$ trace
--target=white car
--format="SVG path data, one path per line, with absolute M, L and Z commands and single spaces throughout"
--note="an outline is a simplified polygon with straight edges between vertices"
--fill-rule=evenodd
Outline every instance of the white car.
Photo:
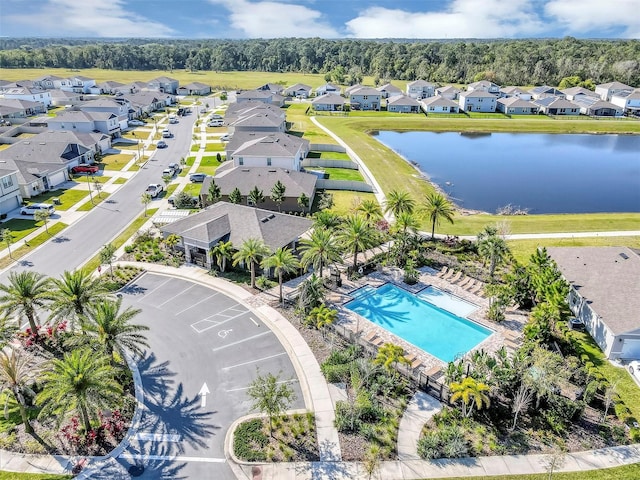
M 170 138 L 172 137 L 172 133 L 167 129 L 166 129 L 162 131 L 162 137 L 165 138 Z
M 145 123 L 139 120 L 129 120 L 128 123 L 131 126 L 144 126 L 145 124 Z
M 42 203 L 36 203 L 24 206 L 23 206 L 19 212 L 23 215 L 33 215 L 39 211 L 46 211 L 51 215 L 55 212 L 55 208 L 52 204 Z
M 225 134 L 221 136 L 220 139 L 222 142 L 226 142 L 230 141 L 231 137 L 231 135 L 227 134 Z
M 639 381 L 640 381 L 640 362 L 639 360 L 635 360 L 630 362 L 627 368 L 628 368 L 629 373 Z
M 157 198 L 160 193 L 164 190 L 163 186 L 160 184 L 150 184 L 147 188 L 145 192 L 151 196 L 151 198 Z

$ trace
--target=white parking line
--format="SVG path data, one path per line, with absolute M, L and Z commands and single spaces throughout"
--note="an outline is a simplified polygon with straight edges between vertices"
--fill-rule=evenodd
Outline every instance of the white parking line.
M 139 302 L 146 298 L 165 285 L 173 279 L 170 278 L 168 279 L 157 286 L 157 287 L 150 291 L 146 292 L 145 293 L 138 301 Z
M 145 441 L 162 442 L 179 442 L 182 438 L 180 434 L 165 434 L 146 432 L 139 432 L 132 436 L 133 439 Z
M 168 303 L 172 301 L 176 298 L 182 295 L 188 291 L 189 290 L 195 287 L 195 285 L 192 285 L 173 296 L 168 298 L 166 301 L 156 306 L 161 307 Z
M 248 387 L 243 387 L 239 388 L 224 390 L 227 392 L 233 392 L 238 391 L 247 390 L 251 388 L 251 386 L 246 386 Z M 276 381 L 277 384 L 290 383 L 297 383 L 298 381 L 297 379 L 293 379 L 291 380 L 285 380 L 277 382 Z
M 244 311 L 234 316 L 229 317 L 219 322 L 212 320 L 207 319 L 203 319 L 191 325 L 191 326 L 197 333 L 201 333 L 208 330 L 219 326 L 230 321 L 247 313 L 247 311 Z M 209 326 L 201 329 L 199 329 L 195 326 L 203 322 L 208 322 L 213 324 Z M 219 314 L 215 314 L 208 318 L 214 318 Z
M 138 454 L 134 455 L 126 453 L 124 453 L 117 457 L 128 460 L 152 460 L 165 461 L 188 462 L 215 463 L 225 463 L 227 459 L 223 458 L 217 458 L 195 457 L 181 456 L 159 455 L 150 455 Z
M 284 355 L 286 355 L 286 352 L 282 352 L 280 353 L 261 358 L 245 362 L 238 364 L 232 365 L 227 367 L 223 367 L 222 370 L 230 370 L 230 369 L 242 366 L 248 365 L 254 363 L 263 361 L 267 360 Z
M 180 311 L 174 314 L 177 316 L 206 301 L 218 295 L 218 293 L 214 293 L 214 294 L 208 296 L 199 301 Z
M 262 336 L 273 333 L 269 330 L 259 334 L 231 343 L 225 345 L 220 347 L 213 348 L 212 351 L 214 352 L 245 342 L 245 341 L 249 341 Z

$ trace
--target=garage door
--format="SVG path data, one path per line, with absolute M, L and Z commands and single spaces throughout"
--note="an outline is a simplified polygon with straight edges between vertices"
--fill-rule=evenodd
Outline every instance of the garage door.
M 16 196 L 8 198 L 5 199 L 0 202 L 0 213 L 8 213 L 13 210 L 19 207 L 20 205 L 19 197 L 16 194 Z
M 59 172 L 49 176 L 49 182 L 50 188 L 53 188 L 65 182 L 66 178 L 64 172 Z
M 623 347 L 621 352 L 620 357 L 624 359 L 640 359 L 640 339 L 635 339 L 625 338 L 623 343 Z

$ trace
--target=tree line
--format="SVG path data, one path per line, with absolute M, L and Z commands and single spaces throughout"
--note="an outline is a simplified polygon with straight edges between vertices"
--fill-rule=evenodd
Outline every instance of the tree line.
M 231 40 L 206 39 L 182 40 L 136 39 L 106 40 L 66 39 L 3 39 L 0 43 L 0 67 L 5 68 L 97 68 L 123 70 L 163 70 L 184 69 L 192 71 L 253 71 L 319 73 L 341 83 L 355 83 L 365 75 L 375 76 L 376 81 L 425 79 L 441 83 L 466 83 L 486 79 L 505 85 L 558 84 L 564 77 L 577 76 L 583 81 L 590 79 L 596 84 L 615 80 L 634 85 L 640 84 L 640 40 L 591 40 L 566 37 L 562 39 L 424 41 L 390 40 L 332 40 L 313 38 Z

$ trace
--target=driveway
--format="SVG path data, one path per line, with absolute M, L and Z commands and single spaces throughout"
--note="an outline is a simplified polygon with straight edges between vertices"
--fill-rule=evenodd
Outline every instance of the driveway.
M 256 378 L 258 367 L 261 374 L 281 372 L 281 381 L 289 381 L 297 396 L 290 408 L 304 408 L 303 396 L 291 361 L 276 337 L 248 308 L 216 290 L 185 280 L 146 272 L 123 292 L 123 305 L 142 309 L 135 322 L 151 327 L 146 334 L 150 347 L 149 351 L 138 364 L 145 396 L 141 424 L 130 445 L 118 459 L 118 463 L 89 474 L 89 478 L 104 479 L 118 478 L 133 465 L 143 465 L 146 469 L 140 478 L 229 479 L 236 479 L 224 457 L 224 439 L 230 424 L 239 417 L 250 412 L 251 401 L 247 394 L 248 385 Z M 206 396 L 199 394 L 208 389 Z

